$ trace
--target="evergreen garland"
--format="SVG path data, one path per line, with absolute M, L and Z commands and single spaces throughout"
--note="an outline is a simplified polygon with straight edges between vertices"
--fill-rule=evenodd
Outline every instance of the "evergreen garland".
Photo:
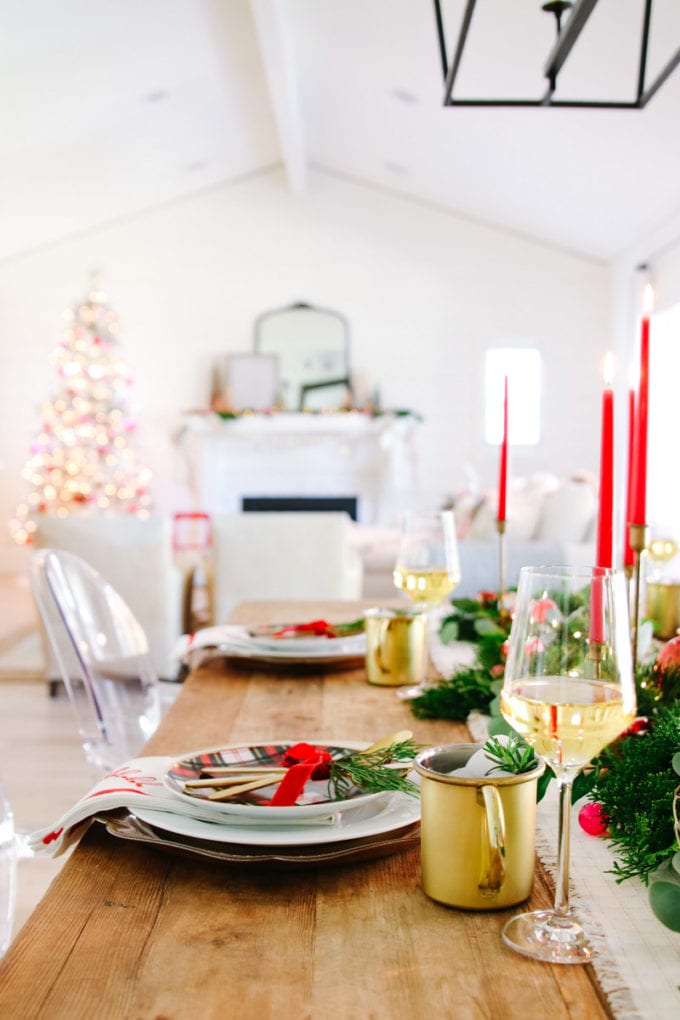
M 618 858 L 612 870 L 618 881 L 637 875 L 646 885 L 651 873 L 677 851 L 674 829 L 672 807 L 675 788 L 678 784 L 678 776 L 672 765 L 674 756 L 680 752 L 680 700 L 659 707 L 648 731 L 619 738 L 602 752 L 595 761 L 595 781 L 588 795 L 589 799 L 599 804 L 609 833 L 605 836 Z

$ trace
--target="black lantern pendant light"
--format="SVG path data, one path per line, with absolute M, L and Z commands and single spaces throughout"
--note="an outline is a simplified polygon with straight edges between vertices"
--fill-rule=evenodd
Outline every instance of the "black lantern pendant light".
M 554 44 L 545 61 L 543 74 L 547 82 L 546 90 L 542 96 L 535 99 L 505 98 L 456 98 L 453 94 L 477 0 L 467 0 L 451 61 L 449 65 L 441 0 L 434 0 L 440 51 L 445 83 L 444 106 L 564 107 L 614 109 L 643 109 L 680 63 L 680 46 L 651 83 L 646 81 L 647 63 L 652 12 L 652 0 L 643 0 L 636 97 L 629 101 L 570 100 L 555 98 L 559 75 L 588 19 L 597 5 L 598 0 L 553 0 L 541 5 L 541 10 L 555 17 L 557 34 Z

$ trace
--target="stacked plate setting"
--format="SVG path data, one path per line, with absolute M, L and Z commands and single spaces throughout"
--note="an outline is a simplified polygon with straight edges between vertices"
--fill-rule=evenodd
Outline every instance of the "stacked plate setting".
M 186 803 L 191 802 L 200 807 L 200 818 L 173 812 L 138 808 L 122 816 L 102 818 L 111 834 L 193 856 L 210 857 L 232 863 L 268 863 L 291 866 L 317 863 L 348 862 L 384 856 L 419 844 L 420 798 L 399 792 L 367 793 L 357 790 L 349 799 L 333 800 L 326 780 L 309 781 L 297 803 L 290 807 L 272 807 L 267 804 L 276 784 L 253 792 L 262 802 L 242 803 L 210 800 L 211 787 L 187 788 L 185 784 L 205 775 L 212 768 L 244 767 L 253 762 L 255 768 L 277 767 L 288 748 L 301 741 L 276 741 L 260 744 L 232 746 L 190 753 L 172 764 L 163 778 L 166 789 Z M 336 758 L 366 748 L 367 742 L 344 741 L 340 744 L 320 744 Z M 212 814 L 215 820 L 204 820 Z

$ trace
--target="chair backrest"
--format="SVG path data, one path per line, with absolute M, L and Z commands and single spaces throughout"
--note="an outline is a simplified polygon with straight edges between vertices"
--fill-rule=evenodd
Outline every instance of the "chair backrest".
M 178 663 L 172 659 L 172 652 L 183 629 L 184 579 L 174 563 L 172 543 L 172 523 L 169 517 L 156 516 L 143 520 L 131 515 L 118 515 L 107 517 L 102 515 L 82 516 L 74 514 L 62 518 L 40 513 L 36 518 L 35 547 L 64 550 L 80 556 L 112 584 L 131 609 L 146 634 L 155 670 L 161 678 L 175 678 Z
M 10 943 L 13 931 L 15 909 L 17 874 L 17 858 L 16 837 L 14 828 L 13 815 L 3 786 L 0 781 L 0 957 L 3 956 Z
M 40 549 L 31 558 L 31 579 L 34 595 L 74 711 L 86 756 L 94 770 L 100 774 L 137 755 L 160 721 L 159 683 L 149 652 L 145 633 L 126 603 L 112 586 L 82 558 L 62 550 Z
M 237 602 L 248 599 L 357 599 L 361 597 L 363 573 L 361 559 L 350 544 L 351 524 L 348 514 L 341 512 L 249 512 L 236 515 L 216 515 L 213 519 L 213 562 L 214 618 L 216 623 L 224 623 Z

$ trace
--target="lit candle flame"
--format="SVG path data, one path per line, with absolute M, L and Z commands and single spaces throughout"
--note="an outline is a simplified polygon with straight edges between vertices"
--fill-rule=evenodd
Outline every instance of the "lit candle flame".
M 654 308 L 655 300 L 654 290 L 651 284 L 647 283 L 644 288 L 643 297 L 643 311 L 646 316 L 649 316 L 652 312 Z
M 613 382 L 614 370 L 614 357 L 612 352 L 607 352 L 604 358 L 603 365 L 603 372 L 604 382 L 607 387 L 611 387 Z

